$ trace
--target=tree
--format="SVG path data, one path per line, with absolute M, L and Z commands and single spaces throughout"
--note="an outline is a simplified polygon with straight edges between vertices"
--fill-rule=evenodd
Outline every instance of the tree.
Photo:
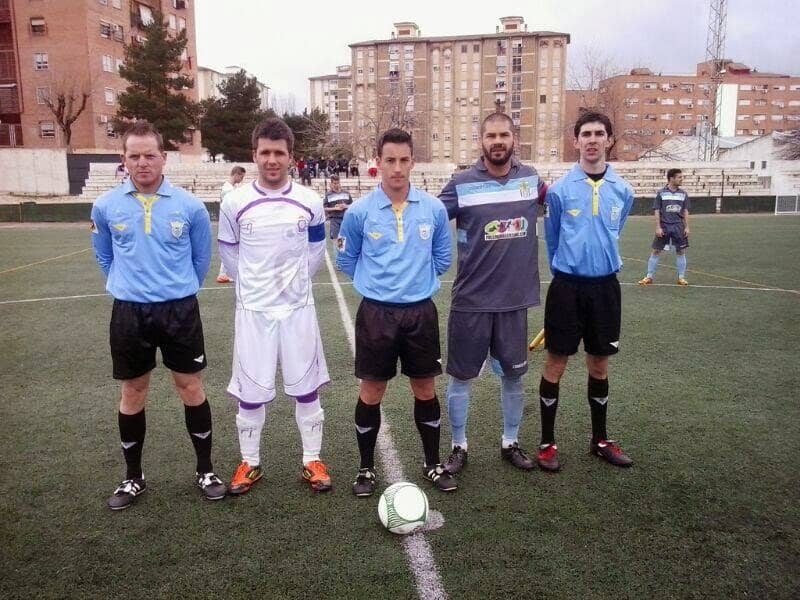
M 119 108 L 113 122 L 116 132 L 123 132 L 132 120 L 145 119 L 153 123 L 163 136 L 166 149 L 175 150 L 178 144 L 187 142 L 186 131 L 197 124 L 200 110 L 200 104 L 193 101 L 181 92 L 193 87 L 194 81 L 181 73 L 183 63 L 182 56 L 187 44 L 186 30 L 181 30 L 177 35 L 171 36 L 160 12 L 154 12 L 152 21 L 141 25 L 145 41 L 125 45 L 125 64 L 119 68 L 120 75 L 130 83 L 125 91 L 118 96 Z
M 260 109 L 260 91 L 255 77 L 248 77 L 244 70 L 240 70 L 226 79 L 218 88 L 223 97 L 208 99 L 202 103 L 203 113 L 200 128 L 204 145 L 213 158 L 221 154 L 229 161 L 250 161 L 252 156 L 251 143 L 251 134 L 258 122 L 268 116 L 275 116 L 271 110 L 265 112 Z
M 306 109 L 302 114 L 284 114 L 283 119 L 292 130 L 295 137 L 294 155 L 299 157 L 303 156 L 307 157 L 312 156 L 329 155 L 331 151 L 330 136 L 330 128 L 328 115 L 316 108 L 309 113 Z
M 800 129 L 786 132 L 777 133 L 773 134 L 773 142 L 777 149 L 776 154 L 778 158 L 785 160 L 800 160 Z
M 69 151 L 71 147 L 72 126 L 84 111 L 91 93 L 84 89 L 77 91 L 77 85 L 62 83 L 52 96 L 46 95 L 42 97 L 44 103 L 53 115 L 56 122 L 62 131 L 65 145 Z
M 414 86 L 413 81 L 409 81 L 408 85 L 402 83 L 398 80 L 391 80 L 387 86 L 382 86 L 375 98 L 374 106 L 371 102 L 369 110 L 358 116 L 365 123 L 358 127 L 353 123 L 352 142 L 357 154 L 363 161 L 371 158 L 376 147 L 378 137 L 389 128 L 400 128 L 410 132 L 421 128 L 426 129 L 426 124 L 420 117 L 421 113 L 414 110 Z M 438 109 L 434 108 L 431 112 L 435 115 L 439 113 Z

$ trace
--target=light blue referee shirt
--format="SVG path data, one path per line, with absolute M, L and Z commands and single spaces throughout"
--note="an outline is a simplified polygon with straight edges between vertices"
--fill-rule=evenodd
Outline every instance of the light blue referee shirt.
M 446 272 L 451 263 L 451 237 L 447 212 L 441 200 L 411 186 L 403 207 L 395 208 L 379 185 L 373 192 L 355 202 L 345 214 L 337 242 L 339 250 L 337 264 L 341 270 L 353 279 L 355 289 L 366 298 L 383 302 L 399 304 L 413 303 L 432 297 L 440 287 L 438 276 Z
M 551 271 L 583 277 L 603 277 L 618 272 L 622 266 L 618 245 L 621 231 L 633 205 L 634 195 L 632 187 L 608 165 L 604 177 L 595 182 L 576 164 L 568 173 L 549 187 L 546 197 L 546 208 L 544 227 Z
M 209 215 L 203 203 L 185 190 L 171 185 L 165 177 L 157 192 L 151 195 L 139 193 L 130 179 L 97 198 L 92 208 L 92 243 L 98 264 L 107 278 L 106 290 L 117 300 L 147 303 L 180 299 L 197 293 L 209 269 L 211 257 L 211 227 Z

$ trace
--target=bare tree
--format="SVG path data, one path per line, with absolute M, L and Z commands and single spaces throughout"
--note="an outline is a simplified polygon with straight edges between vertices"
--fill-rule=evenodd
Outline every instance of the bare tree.
M 773 144 L 777 147 L 776 152 L 777 157 L 784 160 L 800 160 L 800 129 L 773 134 Z
M 289 92 L 285 94 L 274 94 L 272 98 L 272 105 L 271 107 L 277 115 L 281 116 L 289 114 L 296 114 L 297 100 L 294 93 Z
M 592 92 L 597 90 L 601 81 L 624 73 L 625 69 L 620 66 L 621 61 L 614 56 L 605 52 L 597 41 L 593 41 L 584 46 L 577 59 L 571 59 L 567 77 L 568 83 L 568 89 Z
M 71 147 L 72 126 L 84 111 L 91 93 L 81 86 L 63 82 L 56 87 L 55 92 L 41 97 L 44 103 L 53 115 L 63 134 L 64 143 L 69 151 Z
M 426 121 L 422 117 L 421 111 L 415 110 L 414 101 L 414 85 L 412 81 L 408 86 L 398 80 L 390 81 L 386 89 L 381 89 L 376 95 L 374 105 L 369 104 L 369 110 L 358 116 L 365 123 L 361 126 L 354 122 L 352 138 L 355 155 L 363 160 L 367 160 L 373 156 L 378 137 L 389 128 L 400 128 L 410 132 L 425 128 Z

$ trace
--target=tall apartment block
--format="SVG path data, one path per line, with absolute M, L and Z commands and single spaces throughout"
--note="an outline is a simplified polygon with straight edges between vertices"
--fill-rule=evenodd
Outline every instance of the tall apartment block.
M 468 165 L 479 156 L 478 144 L 480 121 L 491 112 L 504 111 L 512 118 L 519 137 L 518 153 L 521 159 L 542 162 L 560 162 L 562 131 L 565 112 L 563 100 L 568 34 L 548 31 L 529 31 L 522 16 L 502 17 L 494 33 L 424 38 L 417 24 L 410 22 L 395 23 L 391 38 L 350 44 L 352 98 L 351 141 L 357 155 L 368 158 L 373 155 L 377 136 L 390 126 L 399 126 L 411 131 L 414 137 L 416 159 L 420 162 L 447 162 Z
M 90 96 L 85 110 L 73 125 L 71 144 L 74 152 L 106 152 L 119 150 L 119 142 L 109 122 L 118 109 L 117 97 L 128 85 L 119 75 L 118 70 L 124 59 L 124 45 L 143 42 L 142 29 L 157 9 L 161 10 L 171 31 L 187 30 L 188 43 L 183 58 L 183 71 L 195 80 L 197 75 L 195 28 L 193 0 L 74 0 L 57 2 L 41 0 L 0 0 L 0 147 L 55 148 L 64 146 L 62 133 L 43 98 L 62 92 L 89 92 Z M 191 142 L 180 149 L 184 152 L 200 154 L 199 132 L 190 132 Z M 198 100 L 196 87 L 185 92 L 194 100 Z
M 310 86 L 310 108 L 320 110 L 329 116 L 330 131 L 333 144 L 352 145 L 352 115 L 353 107 L 352 84 L 352 71 L 350 65 L 337 66 L 335 74 L 319 76 L 309 78 Z
M 757 136 L 800 128 L 800 77 L 780 74 L 759 72 L 741 63 L 725 59 L 717 95 L 720 105 L 719 118 L 716 122 L 711 99 L 712 65 L 706 62 L 698 63 L 694 75 L 662 75 L 643 68 L 632 69 L 630 73 L 602 80 L 594 93 L 568 91 L 569 106 L 568 121 L 574 120 L 580 107 L 596 101 L 598 107 L 607 112 L 613 121 L 618 140 L 614 151 L 618 160 L 635 160 L 651 151 L 667 138 L 674 136 L 695 136 L 704 127 L 714 126 L 719 136 Z M 573 159 L 571 135 L 566 133 L 564 143 L 566 160 Z

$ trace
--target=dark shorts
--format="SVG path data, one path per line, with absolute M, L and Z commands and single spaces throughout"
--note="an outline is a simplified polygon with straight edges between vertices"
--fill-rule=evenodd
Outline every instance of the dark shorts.
M 195 373 L 201 371 L 207 364 L 205 356 L 203 330 L 196 295 L 181 299 L 154 303 L 142 303 L 114 300 L 110 325 L 110 341 L 114 378 L 123 380 L 136 378 L 150 372 L 156 365 L 156 349 L 160 348 L 164 366 L 173 371 L 181 373 Z
M 667 244 L 671 244 L 678 250 L 682 250 L 689 247 L 688 239 L 685 235 L 685 226 L 683 222 L 678 223 L 662 223 L 661 227 L 664 233 L 663 237 L 655 236 L 651 247 L 656 250 L 662 251 Z
M 329 219 L 329 235 L 330 239 L 337 239 L 342 222 L 342 219 Z
M 510 376 L 521 376 L 528 370 L 527 349 L 528 339 L 527 308 L 513 311 L 503 312 L 470 312 L 451 310 L 448 322 L 448 344 L 447 373 L 458 379 L 466 380 L 477 377 L 488 353 L 499 362 L 505 375 Z
M 413 379 L 424 379 L 442 374 L 437 306 L 430 299 L 417 303 L 399 306 L 383 304 L 363 298 L 357 313 L 355 326 L 356 340 L 355 375 L 361 379 L 373 381 L 387 381 L 396 375 L 397 361 L 401 362 L 401 373 Z
M 585 353 L 597 356 L 609 356 L 617 353 L 619 344 L 621 315 L 621 292 L 619 283 L 615 274 L 602 278 L 578 278 L 562 274 L 556 274 L 549 287 L 545 307 L 545 347 L 549 352 L 559 355 L 572 355 L 576 353 L 581 339 L 583 339 Z

